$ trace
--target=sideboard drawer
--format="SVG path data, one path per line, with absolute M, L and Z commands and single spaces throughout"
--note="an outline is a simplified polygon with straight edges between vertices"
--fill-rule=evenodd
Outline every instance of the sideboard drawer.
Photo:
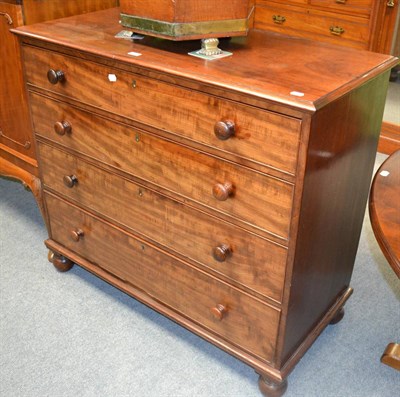
M 187 151 L 183 148 L 176 147 L 176 153 L 160 153 L 165 158 L 161 162 L 165 161 L 170 162 L 170 169 L 160 167 L 155 156 L 152 165 L 156 171 L 152 174 L 157 178 L 157 184 L 165 186 L 184 195 L 181 199 L 190 200 L 194 205 L 217 212 L 252 229 L 255 228 L 277 236 L 285 241 L 288 237 L 293 193 L 293 185 L 288 183 L 212 157 L 198 153 Z M 93 202 L 102 194 L 111 194 L 108 192 L 115 189 L 115 195 L 119 194 L 112 179 L 105 174 L 100 177 L 94 167 L 62 151 L 57 150 L 46 145 L 40 144 L 40 154 L 42 162 L 43 182 L 54 189 L 70 195 L 77 195 L 87 191 Z M 63 184 L 63 175 L 76 175 L 81 183 L 74 189 L 65 188 Z M 103 179 L 108 181 L 106 187 Z M 157 145 L 151 149 L 156 150 Z
M 330 9 L 341 12 L 347 13 L 352 15 L 357 14 L 365 15 L 369 15 L 373 6 L 373 0 L 309 0 L 310 5 L 322 7 Z
M 359 17 L 343 15 L 338 13 L 328 12 L 305 8 L 278 6 L 271 2 L 271 6 L 258 7 L 256 11 L 255 28 L 273 31 L 286 34 L 292 34 L 312 39 L 316 38 L 345 46 L 350 46 L 356 48 L 367 49 L 369 40 L 369 27 L 367 19 Z
M 73 206 L 46 193 L 45 198 L 50 220 L 51 238 L 60 244 L 121 279 L 146 293 L 146 294 L 225 339 L 270 362 L 274 360 L 280 310 L 266 304 L 213 277 L 190 266 L 137 239 Z M 71 232 L 75 232 L 78 238 L 71 238 Z
M 237 103 L 163 82 L 94 63 L 26 46 L 23 48 L 26 64 L 26 76 L 28 83 L 78 100 L 82 102 L 188 139 L 223 152 L 293 174 L 295 174 L 301 124 L 301 120 Z M 52 85 L 46 78 L 48 69 L 63 70 L 66 81 Z M 116 82 L 109 82 L 109 75 L 115 76 Z M 215 127 L 220 137 L 216 136 Z M 58 120 L 48 120 L 54 123 Z M 81 81 L 85 82 L 84 89 Z

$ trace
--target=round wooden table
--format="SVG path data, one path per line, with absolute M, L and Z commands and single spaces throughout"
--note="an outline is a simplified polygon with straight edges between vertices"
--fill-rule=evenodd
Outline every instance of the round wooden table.
M 371 189 L 369 201 L 369 210 L 372 227 L 376 238 L 382 251 L 398 278 L 400 278 L 400 149 L 394 153 L 381 165 L 374 178 Z M 381 358 L 382 362 L 400 371 L 400 345 L 395 343 L 390 343 Z

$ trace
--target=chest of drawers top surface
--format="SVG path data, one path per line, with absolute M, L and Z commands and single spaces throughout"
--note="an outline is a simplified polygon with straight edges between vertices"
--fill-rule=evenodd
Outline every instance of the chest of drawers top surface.
M 188 56 L 188 52 L 197 50 L 201 44 L 197 41 L 178 43 L 146 37 L 142 40 L 133 40 L 116 39 L 115 35 L 123 29 L 118 22 L 118 8 L 34 25 L 17 29 L 18 34 L 25 36 L 26 41 L 38 39 L 50 46 L 54 43 L 60 45 L 114 61 L 121 61 L 125 64 L 162 73 L 158 78 L 170 81 L 172 76 L 185 78 L 179 82 L 195 89 L 222 89 L 242 94 L 252 94 L 255 98 L 271 100 L 303 110 L 313 111 L 349 91 L 357 84 L 370 78 L 395 64 L 395 59 L 386 55 L 341 48 L 307 40 L 267 32 L 252 30 L 247 37 L 233 38 L 220 44 L 221 49 L 232 52 L 233 56 L 217 60 L 208 61 Z M 320 71 L 324 71 L 322 79 Z

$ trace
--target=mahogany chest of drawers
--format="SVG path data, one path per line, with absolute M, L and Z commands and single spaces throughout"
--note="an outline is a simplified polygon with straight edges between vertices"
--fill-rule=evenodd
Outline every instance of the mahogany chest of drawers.
M 67 270 L 76 263 L 252 366 L 260 375 L 260 390 L 267 395 L 281 395 L 286 387 L 286 377 L 327 324 L 341 319 L 343 305 L 352 292 L 349 286 L 371 178 L 390 69 L 397 61 L 389 56 L 329 46 L 254 30 L 246 37 L 223 42 L 224 49 L 234 52 L 231 57 L 207 62 L 187 55 L 198 43 L 164 41 L 148 37 L 141 40 L 118 40 L 118 8 L 17 29 L 21 42 L 48 223 L 50 258 L 58 270 Z M 328 69 L 333 72 L 322 79 L 320 71 Z

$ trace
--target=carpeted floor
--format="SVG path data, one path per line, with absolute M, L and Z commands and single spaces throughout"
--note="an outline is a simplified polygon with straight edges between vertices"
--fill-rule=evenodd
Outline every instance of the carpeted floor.
M 8 180 L 0 179 L 0 394 L 3 397 L 190 397 L 245 397 L 260 396 L 257 385 L 257 376 L 251 368 L 76 266 L 69 273 L 59 274 L 47 260 L 47 251 L 43 244 L 46 231 L 32 195 L 19 184 Z M 400 373 L 380 363 L 379 359 L 389 341 L 400 341 L 400 283 L 385 260 L 374 238 L 369 221 L 366 216 L 352 282 L 355 291 L 346 306 L 346 314 L 342 322 L 326 329 L 289 377 L 289 387 L 285 397 L 320 397 L 392 397 L 400 393 Z M 378 155 L 377 165 L 385 158 Z

